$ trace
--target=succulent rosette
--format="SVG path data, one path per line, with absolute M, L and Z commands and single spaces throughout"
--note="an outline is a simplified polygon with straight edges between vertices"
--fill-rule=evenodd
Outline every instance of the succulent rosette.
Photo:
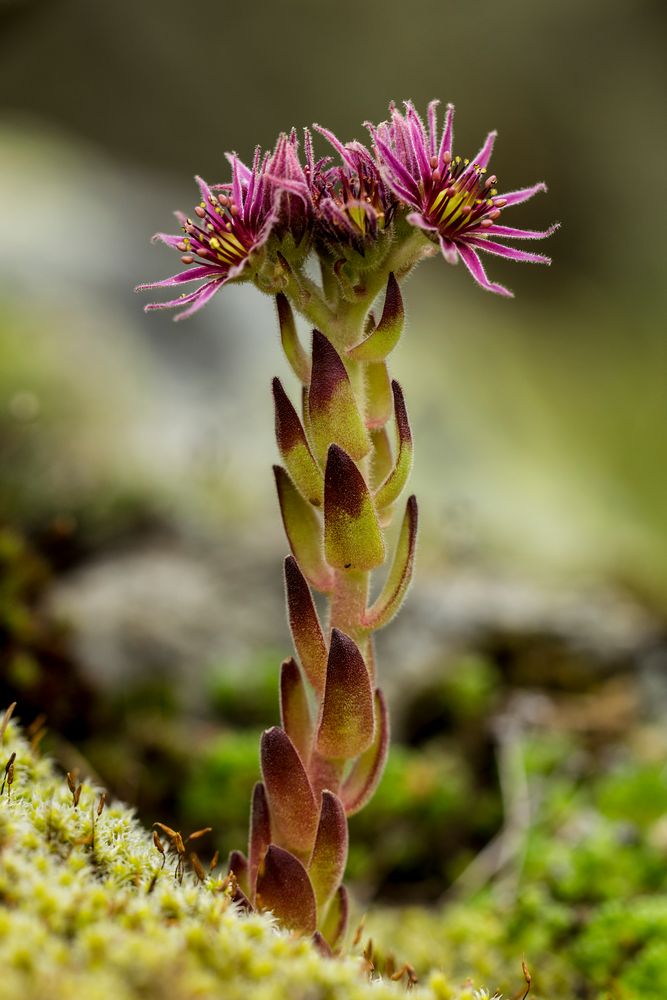
M 367 123 L 374 143 L 381 171 L 388 186 L 404 206 L 412 210 L 407 215 L 407 221 L 425 232 L 429 238 L 438 243 L 446 261 L 454 265 L 460 257 L 478 284 L 490 291 L 506 296 L 514 294 L 503 286 L 488 279 L 478 253 L 480 251 L 522 262 L 551 264 L 550 258 L 544 255 L 520 250 L 498 243 L 493 237 L 516 239 L 538 239 L 550 236 L 559 226 L 553 225 L 544 231 L 527 230 L 501 225 L 498 221 L 505 208 L 525 202 L 539 192 L 547 190 L 544 183 L 502 194 L 498 194 L 496 176 L 487 172 L 497 132 L 491 131 L 474 159 L 464 159 L 452 153 L 454 108 L 448 105 L 444 126 L 439 137 L 436 116 L 438 101 L 433 101 L 428 105 L 427 125 L 422 121 L 411 102 L 406 102 L 404 115 L 392 104 L 389 120 L 377 126 Z

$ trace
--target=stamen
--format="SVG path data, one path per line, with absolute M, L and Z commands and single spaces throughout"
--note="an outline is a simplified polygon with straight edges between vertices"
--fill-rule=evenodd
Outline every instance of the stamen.
M 196 206 L 194 210 L 196 215 L 201 219 L 205 218 L 206 217 L 206 213 L 204 209 L 199 205 L 197 206 Z

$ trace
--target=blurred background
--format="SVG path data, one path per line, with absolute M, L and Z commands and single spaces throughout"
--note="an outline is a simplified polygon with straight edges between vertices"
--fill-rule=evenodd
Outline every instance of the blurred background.
M 505 190 L 547 180 L 550 192 L 512 211 L 512 224 L 538 228 L 563 223 L 548 245 L 551 270 L 489 259 L 489 274 L 517 292 L 512 302 L 482 293 L 464 271 L 433 258 L 405 286 L 409 328 L 394 356 L 394 372 L 405 388 L 416 441 L 415 488 L 423 510 L 417 581 L 398 621 L 380 636 L 380 661 L 392 703 L 396 745 L 376 803 L 353 822 L 350 874 L 360 900 L 434 901 L 458 879 L 472 890 L 492 876 L 475 862 L 520 806 L 508 794 L 532 769 L 564 767 L 573 783 L 639 756 L 655 777 L 650 796 L 661 811 L 667 706 L 667 355 L 663 206 L 666 7 L 658 0 L 519 0 L 471 5 L 464 0 L 253 4 L 54 0 L 1 0 L 0 22 L 0 705 L 17 699 L 18 713 L 39 739 L 46 714 L 47 743 L 66 767 L 92 771 L 111 792 L 137 804 L 142 818 L 185 830 L 212 825 L 211 852 L 243 845 L 260 728 L 276 721 L 278 664 L 288 651 L 280 568 L 285 549 L 269 468 L 275 458 L 269 385 L 272 374 L 286 376 L 271 302 L 249 287 L 229 288 L 193 320 L 174 326 L 169 314 L 144 315 L 133 285 L 174 273 L 174 253 L 148 244 L 151 233 L 173 228 L 172 209 L 192 210 L 195 172 L 213 182 L 226 179 L 225 149 L 249 158 L 256 142 L 270 147 L 278 131 L 318 121 L 346 140 L 365 137 L 361 122 L 383 120 L 390 99 L 454 101 L 457 108 L 455 151 L 470 156 L 491 127 L 500 131 L 492 166 Z M 530 737 L 538 731 L 560 751 L 530 758 Z

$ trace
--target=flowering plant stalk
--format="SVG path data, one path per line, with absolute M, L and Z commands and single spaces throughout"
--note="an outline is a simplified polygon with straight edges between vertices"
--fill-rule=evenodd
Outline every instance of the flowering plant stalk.
M 230 153 L 231 181 L 210 187 L 198 177 L 201 199 L 192 218 L 178 215 L 182 234 L 155 237 L 181 253 L 185 271 L 141 289 L 201 282 L 193 292 L 145 308 L 181 308 L 177 320 L 196 311 L 229 281 L 252 281 L 260 290 L 275 296 L 283 350 L 301 390 L 298 413 L 278 377 L 273 382 L 276 440 L 283 464 L 274 467 L 279 506 L 291 552 L 284 564 L 287 610 L 296 656 L 283 661 L 280 677 L 281 724 L 262 733 L 260 755 L 262 778 L 253 791 L 248 854 L 234 851 L 229 859 L 239 903 L 273 912 L 285 926 L 315 937 L 324 950 L 339 948 L 347 923 L 348 901 L 343 879 L 348 845 L 347 817 L 365 806 L 380 780 L 388 751 L 390 721 L 378 681 L 372 636 L 398 612 L 412 578 L 417 530 L 417 502 L 411 495 L 402 509 L 398 539 L 378 595 L 371 600 L 371 575 L 388 559 L 385 533 L 396 513 L 412 464 L 412 437 L 402 390 L 389 376 L 388 358 L 401 336 L 405 318 L 400 284 L 420 260 L 440 250 L 449 264 L 461 260 L 481 287 L 507 297 L 511 292 L 486 277 L 479 250 L 520 261 L 550 263 L 549 258 L 498 243 L 497 239 L 541 238 L 554 232 L 516 229 L 498 223 L 503 210 L 547 189 L 541 184 L 499 195 L 495 176 L 486 174 L 495 135 L 492 131 L 472 161 L 453 155 L 453 108 L 449 105 L 442 132 L 436 122 L 437 101 L 430 103 L 425 124 L 409 102 L 402 113 L 392 104 L 388 121 L 370 128 L 371 149 L 358 142 L 343 144 L 329 130 L 315 126 L 340 159 L 315 157 L 311 131 L 305 130 L 303 160 L 295 132 L 281 135 L 272 154 L 257 150 L 250 169 Z M 295 311 L 314 328 L 307 349 L 298 336 Z M 324 595 L 328 611 L 321 621 L 311 591 Z M 316 283 L 305 268 L 315 255 L 322 279 Z

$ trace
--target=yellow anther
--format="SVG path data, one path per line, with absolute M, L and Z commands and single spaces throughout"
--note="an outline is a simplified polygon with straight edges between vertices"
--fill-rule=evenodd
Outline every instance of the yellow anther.
M 215 237 L 210 238 L 210 245 L 214 250 L 218 250 L 220 248 L 220 244 L 219 240 Z

